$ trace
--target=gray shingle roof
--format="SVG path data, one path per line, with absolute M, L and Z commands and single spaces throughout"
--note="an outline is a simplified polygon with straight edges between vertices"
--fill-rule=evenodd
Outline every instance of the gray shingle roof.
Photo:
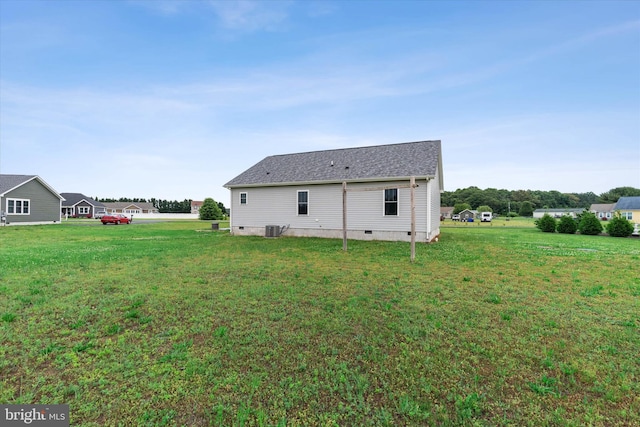
M 615 210 L 640 210 L 640 196 L 633 197 L 620 197 L 615 206 Z
M 41 178 L 36 175 L 22 175 L 0 174 L 0 196 L 4 196 L 8 192 L 34 179 L 38 180 L 41 184 L 57 197 L 63 199 L 61 195 Z
M 61 196 L 64 197 L 65 201 L 62 206 L 73 206 L 83 200 L 87 201 L 90 205 L 101 207 L 105 207 L 102 203 L 95 200 L 80 193 L 60 193 Z
M 615 204 L 592 204 L 590 208 L 590 211 L 595 212 L 612 212 L 614 209 Z
M 12 175 L 2 174 L 0 177 L 0 196 L 11 190 L 32 179 L 36 177 L 36 175 Z
M 301 183 L 315 183 L 386 179 L 397 179 L 414 177 L 432 177 L 441 172 L 441 141 L 436 140 L 363 147 L 329 150 L 269 156 L 226 183 L 224 187 L 271 185 Z

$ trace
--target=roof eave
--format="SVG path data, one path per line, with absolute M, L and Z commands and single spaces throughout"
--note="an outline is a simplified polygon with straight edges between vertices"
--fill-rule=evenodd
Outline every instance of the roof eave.
M 286 182 L 264 183 L 240 184 L 226 184 L 222 187 L 229 189 L 240 188 L 278 187 L 291 186 L 320 185 L 341 184 L 344 182 L 349 183 L 381 182 L 396 181 L 409 181 L 412 176 L 403 176 L 401 177 L 378 177 L 354 179 L 344 179 L 312 181 L 298 181 Z M 435 179 L 435 175 L 417 175 L 413 177 L 417 180 Z

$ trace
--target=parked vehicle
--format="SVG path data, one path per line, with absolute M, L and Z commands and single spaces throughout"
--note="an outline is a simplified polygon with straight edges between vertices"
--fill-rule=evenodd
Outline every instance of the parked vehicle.
M 453 214 L 452 216 L 452 220 L 455 221 L 460 221 L 460 215 L 458 214 Z
M 481 222 L 491 222 L 492 218 L 492 213 L 490 212 L 482 212 L 481 215 Z
M 132 220 L 128 217 L 122 214 L 108 214 L 110 215 L 105 215 L 101 218 L 101 222 L 105 225 L 109 223 L 114 223 L 112 224 L 118 225 L 122 223 L 126 224 L 130 224 Z

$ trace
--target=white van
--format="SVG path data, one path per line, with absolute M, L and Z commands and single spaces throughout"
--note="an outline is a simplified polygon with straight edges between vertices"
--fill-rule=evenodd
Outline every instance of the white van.
M 491 222 L 492 218 L 492 213 L 490 212 L 482 212 L 481 215 L 481 222 Z

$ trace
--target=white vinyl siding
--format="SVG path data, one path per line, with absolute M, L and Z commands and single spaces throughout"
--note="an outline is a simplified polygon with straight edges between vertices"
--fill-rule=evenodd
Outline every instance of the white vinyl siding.
M 250 209 L 234 209 L 231 214 L 231 227 L 263 227 L 267 225 L 288 225 L 292 228 L 319 228 L 337 230 L 342 230 L 342 184 L 325 184 L 311 187 L 307 186 L 261 187 L 251 188 L 251 200 Z M 410 228 L 410 188 L 398 188 L 398 216 L 385 216 L 381 204 L 381 191 L 354 191 L 380 187 L 390 187 L 394 185 L 408 185 L 408 181 L 355 183 L 349 183 L 347 197 L 347 224 L 349 230 L 368 230 L 408 232 Z M 439 223 L 439 189 L 435 180 L 428 185 L 427 180 L 417 180 L 418 188 L 415 189 L 416 220 L 416 232 L 427 232 L 427 195 L 428 187 L 435 193 L 432 197 L 435 204 L 432 208 L 438 211 L 436 215 L 430 215 Z M 297 193 L 301 191 L 308 191 L 313 200 L 307 215 L 297 215 L 298 203 Z M 232 200 L 239 200 L 239 193 L 248 191 L 244 189 L 232 189 Z

